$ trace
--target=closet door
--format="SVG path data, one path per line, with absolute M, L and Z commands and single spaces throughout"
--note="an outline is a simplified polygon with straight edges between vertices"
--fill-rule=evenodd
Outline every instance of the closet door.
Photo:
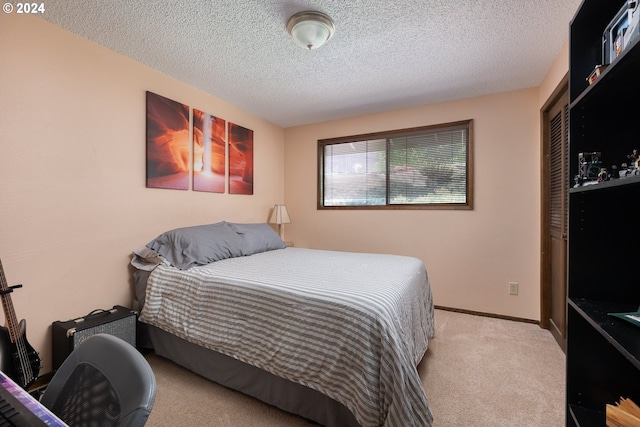
M 549 147 L 549 198 L 547 206 L 548 212 L 548 249 L 549 253 L 548 257 L 549 299 L 549 328 L 552 333 L 562 348 L 566 349 L 566 315 L 567 293 L 567 239 L 568 209 L 568 150 L 568 97 L 566 93 L 549 111 L 548 135 Z

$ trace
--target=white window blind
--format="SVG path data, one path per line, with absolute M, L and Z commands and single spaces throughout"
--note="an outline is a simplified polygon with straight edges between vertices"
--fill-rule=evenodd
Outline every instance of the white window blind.
M 452 124 L 378 134 L 318 141 L 319 165 L 319 185 L 318 208 L 411 208 L 432 207 L 471 208 L 471 121 Z

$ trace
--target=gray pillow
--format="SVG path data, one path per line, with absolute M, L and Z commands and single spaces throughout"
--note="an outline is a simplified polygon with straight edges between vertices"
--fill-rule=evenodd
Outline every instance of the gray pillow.
M 245 241 L 245 254 L 250 255 L 261 252 L 286 248 L 285 244 L 275 231 L 266 223 L 253 223 L 249 224 L 233 223 L 226 223 Z
M 146 247 L 154 251 L 165 259 L 172 265 L 182 270 L 186 270 L 197 265 L 204 265 L 224 259 L 246 255 L 246 246 L 244 240 L 224 221 L 219 223 L 179 228 L 165 232 L 147 244 Z

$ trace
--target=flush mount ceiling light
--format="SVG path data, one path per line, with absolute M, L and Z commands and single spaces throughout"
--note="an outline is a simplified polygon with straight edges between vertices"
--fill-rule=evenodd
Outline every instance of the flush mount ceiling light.
M 335 31 L 335 26 L 333 20 L 328 16 L 322 13 L 313 11 L 305 11 L 294 15 L 287 21 L 287 30 L 298 45 L 309 50 L 318 48 L 331 38 Z

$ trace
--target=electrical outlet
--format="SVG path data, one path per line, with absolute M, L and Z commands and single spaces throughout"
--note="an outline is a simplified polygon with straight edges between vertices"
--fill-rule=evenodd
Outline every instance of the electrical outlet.
M 509 294 L 512 295 L 518 295 L 518 283 L 516 282 L 509 282 Z

